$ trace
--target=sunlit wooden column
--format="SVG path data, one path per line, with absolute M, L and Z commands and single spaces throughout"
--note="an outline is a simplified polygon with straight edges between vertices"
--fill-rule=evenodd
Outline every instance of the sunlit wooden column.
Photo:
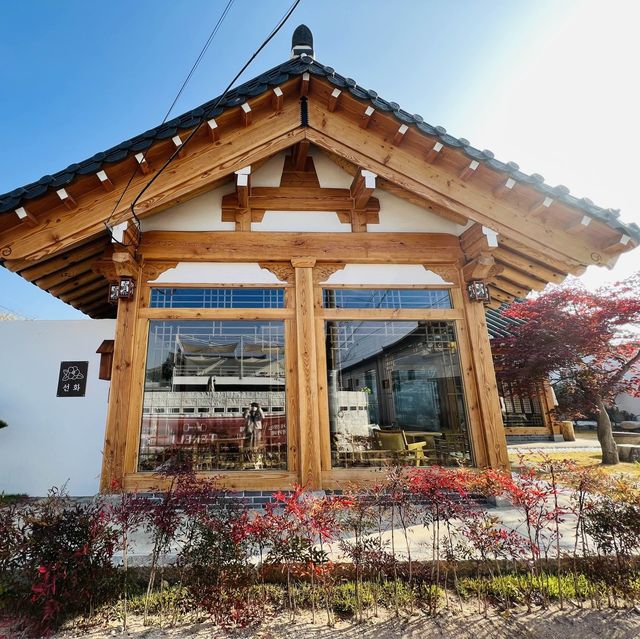
M 466 290 L 466 285 L 464 282 L 461 290 L 470 347 L 470 353 L 477 390 L 478 406 L 486 448 L 488 465 L 494 468 L 510 469 L 506 444 L 506 440 L 489 337 L 485 314 L 485 308 L 482 302 L 470 300 Z
M 112 255 L 113 266 L 110 281 L 119 281 L 119 277 L 131 277 L 135 283 L 134 296 L 130 299 L 122 299 L 118 301 L 113 361 L 106 426 L 100 487 L 100 492 L 112 492 L 122 486 L 124 477 L 124 463 L 132 384 L 132 368 L 135 342 L 136 310 L 139 302 L 140 290 L 140 268 L 128 252 L 116 253 Z
M 314 293 L 313 270 L 315 259 L 299 258 L 290 261 L 295 270 L 295 310 L 298 357 L 297 361 L 299 448 L 299 465 L 300 483 L 308 489 L 317 490 L 321 488 L 321 468 L 319 424 L 317 349 L 315 330 Z

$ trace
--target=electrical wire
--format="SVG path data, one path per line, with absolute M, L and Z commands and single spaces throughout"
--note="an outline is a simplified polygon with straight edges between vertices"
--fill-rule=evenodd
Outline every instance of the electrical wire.
M 214 39 L 231 8 L 236 0 L 228 0 L 228 1 L 207 39 L 194 63 L 173 100 L 162 121 L 161 125 L 166 122 L 185 89 Z M 140 167 L 136 166 L 107 219 L 104 223 L 107 229 L 113 237 L 113 229 L 108 225 L 121 203 Z M 139 228 L 140 224 L 139 220 L 134 211 L 134 218 Z M 124 245 L 121 241 L 117 243 Z M 143 153 L 143 158 L 145 157 L 145 153 Z
M 222 101 L 233 85 L 260 53 L 283 27 L 302 0 L 296 0 L 290 7 L 271 32 L 231 81 L 209 111 L 214 111 Z M 203 118 L 200 122 L 187 137 L 180 147 L 175 149 L 174 151 L 161 167 L 142 189 L 134 199 L 130 207 L 133 217 L 137 220 L 139 220 L 135 212 L 135 206 L 143 195 L 157 179 L 184 148 L 199 130 L 206 120 Z

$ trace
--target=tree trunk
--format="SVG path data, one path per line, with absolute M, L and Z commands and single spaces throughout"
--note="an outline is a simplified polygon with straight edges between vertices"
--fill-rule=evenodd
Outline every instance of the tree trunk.
M 619 463 L 619 458 L 616 444 L 613 438 L 611 421 L 602 400 L 599 397 L 597 403 L 599 411 L 597 417 L 597 437 L 602 449 L 602 464 L 609 465 L 614 465 Z

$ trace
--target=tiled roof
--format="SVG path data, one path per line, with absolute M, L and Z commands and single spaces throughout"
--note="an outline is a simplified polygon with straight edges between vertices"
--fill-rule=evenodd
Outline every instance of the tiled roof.
M 487 308 L 485 314 L 489 334 L 490 338 L 506 337 L 510 337 L 510 327 L 521 322 L 521 320 L 517 320 L 512 318 L 508 318 L 503 315 L 501 311 L 506 307 L 506 305 L 499 309 Z
M 491 151 L 475 149 L 465 138 L 458 138 L 447 133 L 443 127 L 429 125 L 420 115 L 407 113 L 397 103 L 384 100 L 375 91 L 362 88 L 354 80 L 336 73 L 334 69 L 317 62 L 305 54 L 286 62 L 241 85 L 227 94 L 218 107 L 214 108 L 217 98 L 163 124 L 81 162 L 73 164 L 55 174 L 44 176 L 37 181 L 0 196 L 0 213 L 14 210 L 28 200 L 41 196 L 49 190 L 62 188 L 74 180 L 76 176 L 94 173 L 102 169 L 104 164 L 120 162 L 130 155 L 145 151 L 156 141 L 173 137 L 181 130 L 192 128 L 205 119 L 215 118 L 226 109 L 237 106 L 249 99 L 306 72 L 323 78 L 340 89 L 347 90 L 356 98 L 370 103 L 376 110 L 390 113 L 401 123 L 414 126 L 420 131 L 435 138 L 445 146 L 461 150 L 470 158 L 535 189 L 541 193 L 569 206 L 576 208 L 636 240 L 640 240 L 640 228 L 636 223 L 626 224 L 618 219 L 620 211 L 598 207 L 587 198 L 577 198 L 571 195 L 566 187 L 561 185 L 553 187 L 545 183 L 542 175 L 522 173 L 515 162 L 503 162 L 496 159 Z

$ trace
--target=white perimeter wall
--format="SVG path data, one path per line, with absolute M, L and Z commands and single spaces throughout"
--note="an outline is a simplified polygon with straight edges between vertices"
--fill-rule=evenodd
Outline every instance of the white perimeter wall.
M 98 490 L 108 397 L 109 382 L 98 379 L 99 356 L 95 351 L 104 339 L 114 339 L 115 320 L 74 320 L 70 321 L 0 321 L 0 418 L 9 424 L 8 428 L 0 429 L 0 493 L 25 493 L 36 496 L 44 495 L 51 486 L 61 486 L 67 481 L 69 493 L 75 496 L 94 495 Z M 82 398 L 56 398 L 60 361 L 89 361 L 86 396 Z

